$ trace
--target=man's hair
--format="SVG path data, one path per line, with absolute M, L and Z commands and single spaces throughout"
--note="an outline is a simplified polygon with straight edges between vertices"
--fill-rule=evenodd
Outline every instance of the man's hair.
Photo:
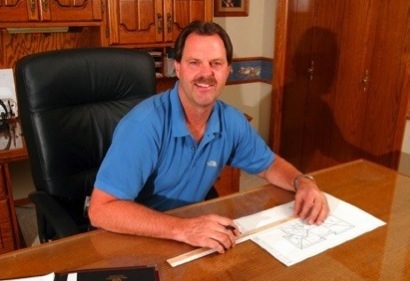
M 192 33 L 199 35 L 207 36 L 218 35 L 224 43 L 226 54 L 227 61 L 229 65 L 232 63 L 233 47 L 229 36 L 226 32 L 221 26 L 216 23 L 212 22 L 198 21 L 193 21 L 181 31 L 175 43 L 175 59 L 178 63 L 181 61 L 187 37 Z

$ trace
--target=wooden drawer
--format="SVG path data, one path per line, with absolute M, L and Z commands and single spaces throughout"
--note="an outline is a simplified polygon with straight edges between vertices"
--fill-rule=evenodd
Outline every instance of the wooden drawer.
M 225 166 L 220 175 L 218 179 L 214 184 L 219 196 L 223 196 L 238 192 L 239 192 L 240 176 L 240 169 L 229 167 L 231 166 Z
M 7 196 L 7 188 L 4 173 L 4 165 L 2 164 L 0 164 L 0 200 L 3 199 L 5 199 Z
M 0 254 L 12 251 L 16 249 L 15 241 L 14 237 L 12 219 L 11 220 L 12 215 L 10 211 L 9 203 L 7 199 L 3 199 L 1 200 L 0 201 Z

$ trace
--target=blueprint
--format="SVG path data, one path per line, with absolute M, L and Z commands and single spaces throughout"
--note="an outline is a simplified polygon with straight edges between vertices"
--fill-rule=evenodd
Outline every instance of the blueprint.
M 320 225 L 309 225 L 297 218 L 288 221 L 253 235 L 251 239 L 287 266 L 297 263 L 363 234 L 385 224 L 386 223 L 360 209 L 331 195 L 326 194 L 329 204 L 331 212 L 327 219 Z M 236 219 L 235 222 L 238 226 L 241 232 L 244 233 L 276 221 L 292 216 L 294 202 L 290 202 L 255 214 Z

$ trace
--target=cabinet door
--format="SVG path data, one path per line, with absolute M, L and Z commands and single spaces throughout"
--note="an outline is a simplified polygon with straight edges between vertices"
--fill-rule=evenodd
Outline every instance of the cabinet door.
M 345 6 L 345 1 L 339 1 L 335 2 L 323 0 L 300 1 L 294 0 L 288 3 L 288 11 L 289 11 L 286 52 L 288 56 L 286 60 L 285 79 L 283 94 L 280 154 L 302 171 L 310 171 L 319 169 L 327 166 L 330 158 L 329 152 L 332 129 L 335 124 L 332 113 L 335 96 L 335 84 L 337 72 L 339 44 Z
M 38 4 L 37 0 L 0 0 L 0 22 L 4 23 L 13 22 L 39 21 Z
M 163 14 L 163 0 L 109 0 L 109 7 L 110 37 L 109 44 L 150 44 L 163 42 L 164 23 Z
M 212 20 L 213 5 L 213 1 L 205 0 L 113 0 L 109 0 L 110 26 L 110 44 L 138 44 L 143 45 L 159 43 L 173 43 L 182 29 L 193 20 Z
M 13 22 L 22 23 L 39 21 L 66 22 L 87 21 L 102 20 L 101 0 L 17 0 L 0 0 L 0 22 L 9 23 Z
M 43 21 L 64 22 L 87 21 L 102 20 L 101 0 L 38 0 L 41 4 L 41 20 Z M 34 0 L 27 0 L 32 1 Z
M 313 25 L 309 27 L 308 33 L 312 36 L 310 55 L 310 63 L 307 72 L 308 86 L 308 94 L 305 105 L 304 112 L 304 124 L 301 169 L 307 172 L 324 168 L 329 166 L 329 161 L 334 157 L 330 150 L 333 130 L 337 122 L 334 117 L 333 111 L 337 94 L 335 87 L 338 73 L 341 30 L 344 22 L 344 12 L 346 8 L 346 1 L 337 1 L 315 0 L 313 7 Z
M 277 71 L 278 74 L 283 71 L 283 79 L 280 86 L 282 90 L 281 122 L 280 127 L 280 142 L 279 154 L 300 169 L 302 164 L 306 105 L 306 101 L 308 97 L 308 84 L 310 80 L 310 75 L 308 72 L 311 67 L 312 62 L 311 57 L 311 49 L 313 37 L 310 28 L 313 24 L 312 20 L 314 0 L 307 1 L 303 3 L 294 0 L 288 1 L 283 0 L 280 4 L 280 11 L 278 15 L 286 26 L 283 36 L 277 36 L 278 40 L 284 40 L 279 46 L 283 46 L 284 49 L 279 53 L 288 55 L 284 59 L 283 69 Z M 289 16 L 284 16 L 287 11 Z M 298 13 L 298 11 L 303 11 L 303 13 Z
M 0 254 L 12 251 L 17 249 L 12 221 L 12 215 L 10 211 L 10 208 L 9 203 L 7 199 L 0 199 Z
M 329 166 L 361 158 L 373 160 L 372 152 L 362 148 L 361 144 L 363 129 L 367 124 L 366 111 L 367 99 L 371 98 L 372 94 L 369 90 L 372 54 L 375 44 L 375 33 L 377 25 L 377 14 L 381 7 L 380 1 L 368 0 L 357 1 L 353 0 L 347 0 L 345 7 L 344 17 L 339 46 L 339 55 L 337 71 L 337 78 L 335 82 L 335 89 L 336 93 L 333 102 L 332 118 L 334 119 L 331 135 L 331 145 L 328 154 L 332 156 L 330 160 Z
M 10 192 L 9 188 L 10 182 L 8 169 L 7 164 L 1 163 L 0 166 L 0 254 L 12 251 L 18 249 L 18 244 L 17 242 L 19 238 L 17 230 L 17 221 L 14 210 L 14 205 L 12 201 L 12 196 L 8 193 Z
M 185 27 L 193 20 L 201 20 L 210 21 L 212 20 L 213 6 L 214 1 L 202 0 L 174 0 L 170 1 L 164 1 L 165 6 L 164 13 L 164 21 L 165 25 L 164 30 L 164 42 L 174 42 L 181 31 Z
M 224 196 L 238 192 L 239 192 L 240 182 L 240 169 L 236 168 L 233 168 L 229 166 L 225 166 L 220 175 L 214 184 L 214 186 L 219 196 Z
M 363 127 L 361 146 L 365 150 L 373 153 L 377 162 L 397 170 L 404 132 L 406 117 L 406 111 L 409 92 L 409 74 L 408 69 L 410 61 L 410 1 L 380 1 L 380 5 L 377 18 L 373 23 L 376 27 L 375 37 L 374 39 L 376 43 L 372 53 L 371 63 L 369 69 L 368 94 L 366 109 L 366 123 Z
M 285 0 L 280 2 L 283 12 L 288 14 L 285 24 L 288 30 L 276 37 L 281 45 L 285 46 L 283 64 L 284 78 L 277 85 L 282 88 L 280 143 L 279 153 L 302 171 L 307 172 L 360 158 L 364 158 L 392 168 L 397 168 L 404 131 L 409 90 L 408 81 L 410 34 L 410 1 L 346 0 L 342 1 L 313 0 L 309 1 Z

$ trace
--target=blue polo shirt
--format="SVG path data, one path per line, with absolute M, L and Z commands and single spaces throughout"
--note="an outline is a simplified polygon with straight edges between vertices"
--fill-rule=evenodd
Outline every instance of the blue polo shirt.
M 186 125 L 183 109 L 179 99 L 177 82 L 174 88 L 145 100 L 132 109 L 119 123 L 115 131 L 112 143 L 102 163 L 97 175 L 95 186 L 104 191 L 120 199 L 133 200 L 160 211 L 171 209 L 203 200 L 223 168 L 227 164 L 242 169 L 252 174 L 258 173 L 269 167 L 274 159 L 275 155 L 249 123 L 241 112 L 221 101 L 217 101 L 211 114 L 202 140 L 198 144 L 192 137 Z

